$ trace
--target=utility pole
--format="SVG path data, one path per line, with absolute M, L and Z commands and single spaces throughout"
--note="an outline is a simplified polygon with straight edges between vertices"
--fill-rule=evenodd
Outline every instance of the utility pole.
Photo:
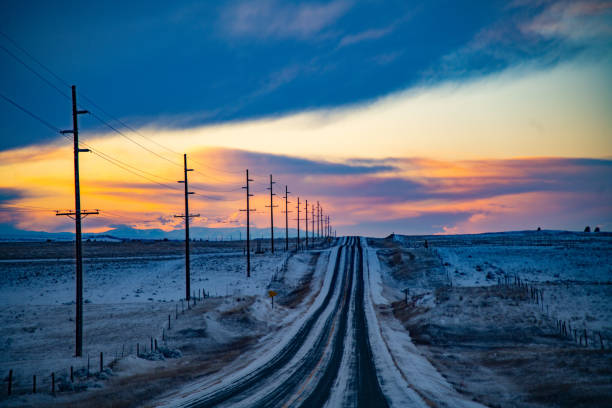
M 285 216 L 285 228 L 286 232 L 285 247 L 285 251 L 288 251 L 289 246 L 288 233 L 288 213 L 290 212 L 288 209 L 288 202 L 289 204 L 288 198 L 288 194 L 289 194 L 288 190 L 288 186 L 286 186 L 285 193 L 285 212 L 284 210 Z
M 315 204 L 311 205 L 311 217 L 312 229 L 312 233 L 311 233 L 313 245 L 317 241 L 315 240 L 314 227 L 315 214 L 314 209 L 314 205 Z
M 246 209 L 242 209 L 239 211 L 246 211 L 247 219 L 247 224 L 246 229 L 247 233 L 246 240 L 247 269 L 247 278 L 250 278 L 250 211 L 256 211 L 256 209 L 250 209 L 250 203 L 249 198 L 254 195 L 249 193 L 249 182 L 253 181 L 255 180 L 249 179 L 248 170 L 246 168 L 246 186 L 241 187 L 246 190 Z
M 175 218 L 185 218 L 185 279 L 186 283 L 185 287 L 186 295 L 185 297 L 188 304 L 190 300 L 190 248 L 189 225 L 189 219 L 195 217 L 199 217 L 201 214 L 189 214 L 188 196 L 195 193 L 188 190 L 188 172 L 193 171 L 193 169 L 188 169 L 187 164 L 187 157 L 184 153 L 184 180 L 179 180 L 178 183 L 184 183 L 184 191 L 185 211 L 184 215 L 174 215 Z
M 78 154 L 82 152 L 89 152 L 89 149 L 80 149 L 78 138 L 78 115 L 89 113 L 87 110 L 78 110 L 76 96 L 76 86 L 72 85 L 72 110 L 73 128 L 70 130 L 64 130 L 60 132 L 63 134 L 72 134 L 74 143 L 74 176 L 75 198 L 75 211 L 60 212 L 56 210 L 56 216 L 67 216 L 75 220 L 76 280 L 76 333 L 75 338 L 76 342 L 75 351 L 75 357 L 82 357 L 83 329 L 83 275 L 82 252 L 82 243 L 81 220 L 88 215 L 99 214 L 99 210 L 91 211 L 81 211 L 80 196 L 79 161 Z
M 271 222 L 270 226 L 271 230 L 271 253 L 274 254 L 274 234 L 273 213 L 273 208 L 278 206 L 273 204 L 273 198 L 276 194 L 273 193 L 273 184 L 277 184 L 271 180 L 273 180 L 273 177 L 271 173 L 270 176 L 270 187 L 266 189 L 270 190 L 270 205 L 265 207 L 270 207 L 270 218 Z
M 321 207 L 320 210 L 320 220 L 321 234 L 321 238 L 325 237 L 324 236 L 324 232 L 323 213 L 323 207 Z
M 306 249 L 308 249 L 308 202 L 306 199 L 305 204 L 305 241 Z
M 297 206 L 297 241 L 296 246 L 297 250 L 299 250 L 300 240 L 300 216 L 299 218 L 300 210 L 300 200 L 298 195 Z
M 320 222 L 319 224 L 320 218 L 320 205 L 318 200 L 317 202 L 317 237 L 320 238 Z

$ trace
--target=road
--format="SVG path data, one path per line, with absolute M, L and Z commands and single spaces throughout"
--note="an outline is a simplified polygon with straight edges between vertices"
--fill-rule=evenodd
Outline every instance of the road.
M 237 407 L 319 407 L 326 406 L 375 407 L 388 407 L 388 402 L 380 387 L 368 336 L 367 320 L 364 310 L 364 261 L 362 244 L 359 238 L 345 238 L 337 249 L 337 256 L 329 261 L 334 263 L 333 272 L 327 293 L 309 317 L 283 347 L 263 364 L 226 384 L 210 391 L 201 390 L 192 394 L 188 400 L 174 401 L 173 405 L 196 408 L 228 406 Z

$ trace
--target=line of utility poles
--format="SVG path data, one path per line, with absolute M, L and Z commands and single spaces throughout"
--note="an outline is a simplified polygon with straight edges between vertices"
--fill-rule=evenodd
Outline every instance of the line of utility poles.
M 247 266 L 246 270 L 247 274 L 247 278 L 250 278 L 250 217 L 250 211 L 256 211 L 256 209 L 250 209 L 250 197 L 253 196 L 249 191 L 249 182 L 255 181 L 249 178 L 249 172 L 246 168 L 246 185 L 241 188 L 246 189 L 246 209 L 242 209 L 239 211 L 245 211 L 247 216 L 247 223 L 246 228 L 247 232 L 246 241 L 246 246 Z
M 62 130 L 61 134 L 72 134 L 74 145 L 74 172 L 75 206 L 74 211 L 56 211 L 56 216 L 67 216 L 75 221 L 75 240 L 76 284 L 75 356 L 81 357 L 83 352 L 83 270 L 82 237 L 82 221 L 86 216 L 99 214 L 99 210 L 90 211 L 81 209 L 80 194 L 79 163 L 79 153 L 87 152 L 91 150 L 79 148 L 78 127 L 78 115 L 90 113 L 86 110 L 78 110 L 76 86 L 72 85 L 72 113 L 73 125 L 71 130 Z M 184 184 L 184 198 L 185 212 L 181 215 L 174 215 L 175 218 L 185 218 L 185 298 L 189 302 L 191 298 L 190 279 L 190 244 L 189 229 L 190 219 L 201 215 L 189 213 L 189 195 L 194 194 L 188 187 L 188 172 L 193 171 L 187 167 L 187 154 L 184 154 L 184 179 L 177 182 Z M 247 213 L 246 238 L 246 251 L 247 261 L 246 270 L 248 279 L 251 271 L 250 260 L 250 212 L 257 210 L 250 208 L 250 197 L 254 196 L 250 192 L 249 183 L 255 180 L 249 179 L 249 170 L 246 169 L 246 185 L 241 188 L 246 189 L 246 209 L 240 209 Z M 277 194 L 273 193 L 274 178 L 270 174 L 270 206 L 270 224 L 271 253 L 274 253 L 274 208 L 279 206 L 274 204 L 273 197 Z M 285 186 L 285 246 L 285 250 L 289 251 L 289 213 L 288 186 Z M 324 225 L 323 209 L 317 200 L 317 237 L 322 238 Z M 296 249 L 300 250 L 300 200 L 298 196 L 297 205 L 297 236 Z M 305 203 L 305 237 L 306 248 L 309 248 L 308 217 L 308 199 Z M 315 238 L 314 221 L 315 215 L 314 204 L 311 204 L 312 242 Z M 332 236 L 329 215 L 325 218 L 326 226 L 326 237 Z
M 174 215 L 175 218 L 185 218 L 185 290 L 186 296 L 185 296 L 188 306 L 190 299 L 190 248 L 189 225 L 189 218 L 200 217 L 200 214 L 189 214 L 189 205 L 188 196 L 195 193 L 188 190 L 188 172 L 189 172 L 194 170 L 187 167 L 187 155 L 184 153 L 184 179 L 177 182 L 184 184 L 184 200 L 185 210 L 184 215 Z
M 78 115 L 90 113 L 85 110 L 78 110 L 76 95 L 76 85 L 71 87 L 72 93 L 72 114 L 73 128 L 70 130 L 62 130 L 61 134 L 72 134 L 74 147 L 74 177 L 75 199 L 75 211 L 62 212 L 56 211 L 56 216 L 67 216 L 75 220 L 75 242 L 76 274 L 76 297 L 75 336 L 75 357 L 82 357 L 83 341 L 83 274 L 82 251 L 82 238 L 81 223 L 82 219 L 89 215 L 99 214 L 99 210 L 91 211 L 81 211 L 80 194 L 79 163 L 79 153 L 91 151 L 88 149 L 80 149 L 78 135 Z

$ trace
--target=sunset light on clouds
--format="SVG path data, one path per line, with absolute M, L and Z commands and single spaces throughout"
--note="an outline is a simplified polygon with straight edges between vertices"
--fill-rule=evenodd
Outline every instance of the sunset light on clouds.
M 80 154 L 82 208 L 100 209 L 100 215 L 87 218 L 83 225 L 86 232 L 103 232 L 119 225 L 168 230 L 182 228 L 182 220 L 172 216 L 182 212 L 182 155 L 185 151 L 195 172 L 190 174 L 191 208 L 202 216 L 192 221 L 194 226 L 228 228 L 244 226 L 244 170 L 248 168 L 255 181 L 252 225 L 263 228 L 269 223 L 267 185 L 269 174 L 275 175 L 279 211 L 285 185 L 303 200 L 321 201 L 340 234 L 386 235 L 394 231 L 409 234 L 478 232 L 543 228 L 576 230 L 590 224 L 609 229 L 612 221 L 612 74 L 610 2 L 544 2 L 532 8 L 519 5 L 500 11 L 495 24 L 476 22 L 462 44 L 449 44 L 414 72 L 402 74 L 402 64 L 409 64 L 410 41 L 391 40 L 404 26 L 408 33 L 418 10 L 407 10 L 404 20 L 383 16 L 389 27 L 333 26 L 359 7 L 353 2 L 334 2 L 296 8 L 267 2 L 222 9 L 217 18 L 227 23 L 211 37 L 232 47 L 257 52 L 264 42 L 276 43 L 279 50 L 296 41 L 317 55 L 311 59 L 295 56 L 282 70 L 254 68 L 244 72 L 256 86 L 247 90 L 235 85 L 236 102 L 229 105 L 219 88 L 219 110 L 195 103 L 179 112 L 151 106 L 148 112 L 127 110 L 113 85 L 108 91 L 116 96 L 106 99 L 104 87 L 88 91 L 89 74 L 82 77 L 87 96 L 100 95 L 106 107 L 139 131 L 121 128 L 122 135 L 100 125 L 89 115 L 80 116 L 83 143 L 120 163 L 113 164 L 96 154 Z M 70 209 L 74 204 L 72 147 L 69 141 L 34 122 L 24 134 L 8 137 L 0 149 L 0 222 L 21 230 L 72 231 L 70 220 L 54 216 L 54 209 Z M 347 63 L 340 54 L 361 45 L 369 59 L 395 52 L 396 58 L 371 60 L 372 72 L 379 76 L 391 75 L 387 65 L 399 64 L 393 75 L 403 78 L 392 85 L 380 83 L 384 92 L 370 93 L 371 77 L 364 77 L 364 95 L 351 96 L 358 90 L 345 91 L 347 100 L 339 100 L 328 89 L 339 83 L 338 66 L 345 64 L 357 70 L 349 54 Z M 53 113 L 46 113 L 48 105 L 36 105 L 24 95 L 19 101 L 59 125 L 69 127 L 70 103 L 60 98 L 53 101 Z M 3 135 L 14 134 L 14 124 L 29 119 L 6 103 L 2 108 Z M 168 105 L 183 95 L 158 82 Z M 314 101 L 276 108 L 275 102 L 279 97 Z M 5 78 L 1 92 L 16 96 L 15 85 Z M 310 81 L 319 81 L 321 100 L 309 93 Z M 14 63 L 3 54 L 4 76 L 12 72 Z M 298 21 L 289 29 L 276 13 L 274 4 L 282 17 Z M 389 50 L 373 50 L 371 46 L 389 41 Z M 500 30 L 508 10 L 518 10 Z M 271 22 L 266 31 L 256 31 L 265 21 Z M 219 86 L 227 85 L 228 78 L 218 78 Z M 176 11 L 175 19 L 189 19 Z M 44 57 L 53 66 L 63 66 Z

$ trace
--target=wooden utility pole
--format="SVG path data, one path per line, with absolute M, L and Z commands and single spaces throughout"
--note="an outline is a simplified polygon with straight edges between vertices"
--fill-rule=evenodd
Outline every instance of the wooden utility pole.
M 288 209 L 288 202 L 289 204 L 288 198 L 288 194 L 291 192 L 288 192 L 288 186 L 286 186 L 285 193 L 285 222 L 286 237 L 285 242 L 285 251 L 288 251 L 289 247 L 288 232 L 288 213 L 290 212 Z
M 84 152 L 89 152 L 89 149 L 80 149 L 78 138 L 78 115 L 89 113 L 87 110 L 78 110 L 76 96 L 76 86 L 72 85 L 72 112 L 73 128 L 70 130 L 64 130 L 60 132 L 63 134 L 72 134 L 74 143 L 74 176 L 75 198 L 75 211 L 60 212 L 56 210 L 56 216 L 68 216 L 75 220 L 75 246 L 76 268 L 76 315 L 75 319 L 76 327 L 76 333 L 75 338 L 76 342 L 75 349 L 75 357 L 82 357 L 83 329 L 83 275 L 82 252 L 82 243 L 81 220 L 88 215 L 95 214 L 99 214 L 99 210 L 91 211 L 81 211 L 80 196 L 79 161 L 79 153 Z
M 311 217 L 312 229 L 311 227 L 312 233 L 311 232 L 313 246 L 316 241 L 315 239 L 315 235 L 314 230 L 315 232 L 314 226 L 315 214 L 314 209 L 314 205 L 315 204 L 311 205 Z
M 307 250 L 308 248 L 308 200 L 305 200 L 305 244 Z
M 299 250 L 300 242 L 300 216 L 299 218 L 300 212 L 300 200 L 298 195 L 297 204 L 297 238 L 296 249 Z
M 274 254 L 274 233 L 273 212 L 273 208 L 278 206 L 273 204 L 273 198 L 276 194 L 273 193 L 273 184 L 275 184 L 275 182 L 273 182 L 273 177 L 271 173 L 270 176 L 270 187 L 266 189 L 270 190 L 270 205 L 265 207 L 270 207 L 270 218 L 271 222 L 270 226 L 271 230 L 271 253 Z
M 321 237 L 324 237 L 324 233 L 323 212 L 323 207 L 321 207 L 320 210 L 320 216 L 319 214 L 320 219 L 321 235 Z
M 249 178 L 248 168 L 246 170 L 246 185 L 241 188 L 246 189 L 246 209 L 242 209 L 239 211 L 246 211 L 247 221 L 246 230 L 247 234 L 246 239 L 246 244 L 247 266 L 247 278 L 250 278 L 250 211 L 256 211 L 256 209 L 250 209 L 250 197 L 254 195 L 249 193 L 249 182 L 255 181 Z
M 178 183 L 183 183 L 184 187 L 185 215 L 175 215 L 176 218 L 185 218 L 185 279 L 186 283 L 185 287 L 186 295 L 185 297 L 188 303 L 190 300 L 190 248 L 189 225 L 189 219 L 195 217 L 199 217 L 201 214 L 189 214 L 188 196 L 195 193 L 188 190 L 188 172 L 193 171 L 193 169 L 188 169 L 187 164 L 187 158 L 185 153 L 184 156 L 184 180 L 179 180 Z
M 317 238 L 320 238 L 320 205 L 318 200 L 317 203 Z

